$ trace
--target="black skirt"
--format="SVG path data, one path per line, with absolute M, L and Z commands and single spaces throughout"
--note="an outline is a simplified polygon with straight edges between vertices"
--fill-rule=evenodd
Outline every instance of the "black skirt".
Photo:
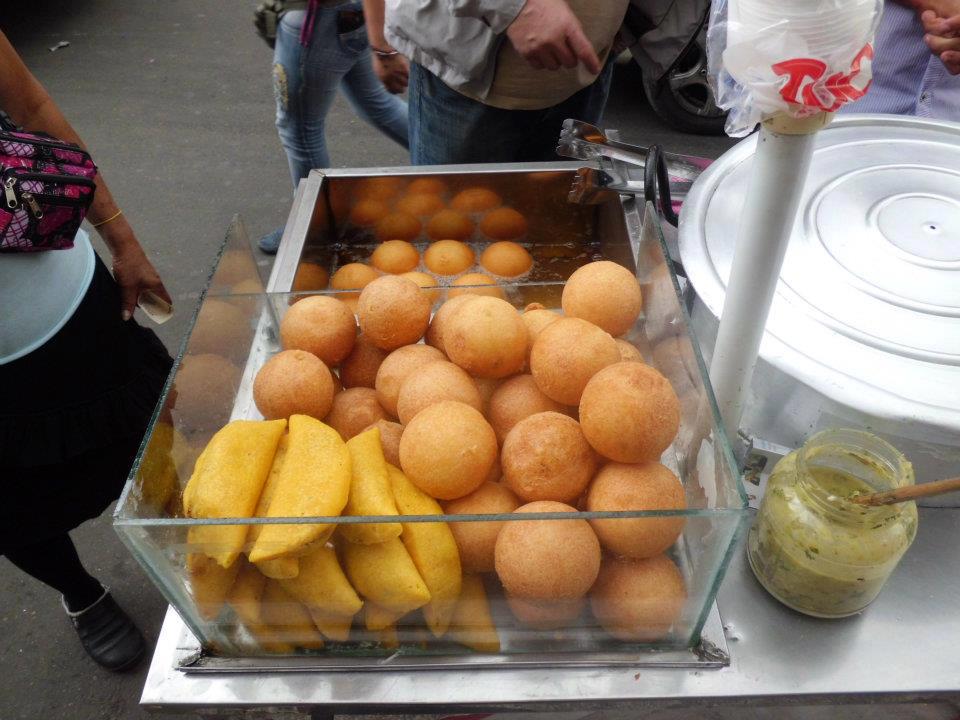
M 0 553 L 69 531 L 86 520 L 98 516 L 120 494 L 171 367 L 172 358 L 154 333 L 131 321 L 121 321 L 119 288 L 98 257 L 92 282 L 80 306 L 61 330 L 40 348 L 0 368 L 0 490 L 5 494 L 0 507 Z

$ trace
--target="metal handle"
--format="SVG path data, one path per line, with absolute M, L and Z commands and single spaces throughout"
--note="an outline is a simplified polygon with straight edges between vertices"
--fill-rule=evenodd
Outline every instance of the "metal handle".
M 645 200 L 657 204 L 658 193 L 660 200 L 660 208 L 665 220 L 673 226 L 677 228 L 679 219 L 673 208 L 668 172 L 661 148 L 656 143 L 648 147 L 644 173 L 644 192 Z

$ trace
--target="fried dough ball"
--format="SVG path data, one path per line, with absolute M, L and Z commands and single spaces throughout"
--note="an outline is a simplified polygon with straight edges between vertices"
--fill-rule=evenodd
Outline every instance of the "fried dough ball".
M 655 369 L 645 364 L 629 361 L 612 364 L 596 373 L 585 386 L 579 407 L 580 422 L 584 433 L 595 450 L 608 459 L 624 463 L 636 463 L 658 460 L 677 435 L 680 418 L 680 403 L 669 381 Z
M 431 193 L 408 193 L 405 197 L 401 198 L 395 205 L 395 210 L 417 217 L 429 217 L 445 207 L 444 201 L 437 194 Z
M 683 486 L 674 473 L 657 461 L 640 464 L 609 463 L 601 469 L 592 482 L 586 498 L 586 510 L 593 511 L 682 510 L 686 508 Z M 614 554 L 634 558 L 652 557 L 665 551 L 675 543 L 684 528 L 685 518 L 681 516 L 604 519 L 590 521 L 603 546 Z
M 464 572 L 493 572 L 495 568 L 494 555 L 497 536 L 506 521 L 479 521 L 475 522 L 452 522 L 448 525 L 457 543 Z M 509 488 L 494 482 L 486 481 L 473 492 L 459 499 L 450 501 L 444 504 L 444 512 L 451 515 L 464 514 L 504 514 L 513 512 L 522 503 Z
M 467 294 L 473 295 L 494 297 L 502 299 L 506 299 L 506 294 L 493 278 L 483 273 L 468 273 L 456 279 L 452 284 L 451 290 L 448 293 L 448 297 L 452 298 Z M 482 287 L 468 287 L 470 286 L 484 286 Z
M 438 178 L 432 177 L 422 177 L 412 180 L 407 189 L 408 194 L 430 194 L 443 195 L 447 190 L 446 184 Z
M 380 219 L 375 226 L 375 236 L 382 241 L 397 239 L 409 241 L 414 240 L 420 233 L 422 227 L 420 221 L 414 216 L 408 213 L 400 212 L 393 212 Z
M 389 214 L 389 206 L 382 200 L 372 198 L 359 200 L 352 208 L 349 215 L 349 220 L 355 225 L 359 227 L 372 227 L 384 217 Z
M 330 279 L 329 273 L 325 267 L 316 263 L 308 262 L 301 262 L 297 269 L 292 287 L 293 291 L 302 292 L 309 291 L 322 290 L 326 288 Z
M 570 599 L 523 599 L 507 594 L 506 598 L 508 606 L 515 617 L 525 624 L 539 630 L 554 630 L 567 626 L 580 615 L 586 603 L 584 596 Z
M 400 444 L 400 458 L 403 471 L 419 488 L 436 499 L 451 500 L 470 494 L 484 482 L 497 455 L 497 443 L 495 434 L 480 412 L 466 404 L 454 401 L 443 401 L 429 406 L 417 414 L 405 427 Z
M 581 519 L 559 520 L 535 520 L 507 521 L 498 536 L 495 547 L 495 560 L 496 572 L 508 594 L 525 600 L 551 600 L 574 599 L 583 597 L 594 583 L 600 568 L 601 556 L 600 544 L 588 522 Z M 515 513 L 545 513 L 576 512 L 575 508 L 560 502 L 540 501 L 520 506 Z
M 420 255 L 416 248 L 410 243 L 404 240 L 387 240 L 379 245 L 371 254 L 370 261 L 373 266 L 386 273 L 395 274 L 401 274 L 413 270 L 419 265 Z
M 627 361 L 644 362 L 643 356 L 637 348 L 631 343 L 626 340 L 619 338 L 615 339 L 621 357 L 621 361 Z
M 507 434 L 501 450 L 501 463 L 504 483 L 524 501 L 551 500 L 562 502 L 575 502 L 587 487 L 596 469 L 596 459 L 593 451 L 583 434 L 576 420 L 557 412 L 541 412 L 522 419 Z
M 483 187 L 470 187 L 456 194 L 452 199 L 450 203 L 450 207 L 456 210 L 466 213 L 471 213 L 482 212 L 496 208 L 502 204 L 502 200 L 500 196 L 493 191 Z
M 378 278 L 366 286 L 361 293 L 358 304 L 357 313 L 361 330 L 375 346 L 389 351 L 418 341 L 426 331 L 430 320 L 431 305 L 416 283 L 409 279 L 393 275 L 386 275 Z
M 426 229 L 427 236 L 433 241 L 444 239 L 466 240 L 474 233 L 474 224 L 464 213 L 451 209 L 442 209 L 433 215 L 427 224 Z
M 446 360 L 445 354 L 431 345 L 415 344 L 399 348 L 390 353 L 383 361 L 379 367 L 375 381 L 375 387 L 380 404 L 392 417 L 397 417 L 397 404 L 402 384 L 412 372 L 432 362 Z
M 333 297 L 320 295 L 307 297 L 290 306 L 280 324 L 281 343 L 284 349 L 298 349 L 313 353 L 329 367 L 339 364 L 352 351 L 356 338 L 356 322 L 353 314 L 347 305 Z
M 379 348 L 369 341 L 365 335 L 361 333 L 357 338 L 352 351 L 341 363 L 339 371 L 340 378 L 344 387 L 364 387 L 373 388 L 380 365 L 389 353 Z
M 398 397 L 397 406 L 398 418 L 403 425 L 409 423 L 417 413 L 435 403 L 447 400 L 452 400 L 464 403 L 482 412 L 483 404 L 476 383 L 464 370 L 450 362 L 443 360 L 428 364 L 411 372 L 403 383 Z
M 528 339 L 526 327 L 514 307 L 502 299 L 487 297 L 477 297 L 471 302 L 458 306 L 447 319 L 443 337 L 444 348 L 451 361 L 478 377 L 503 378 L 518 372 L 524 366 Z
M 503 207 L 489 211 L 483 218 L 480 224 L 480 231 L 494 240 L 514 240 L 526 234 L 528 227 L 527 219 L 518 211 L 508 207 Z
M 472 300 L 475 296 L 471 295 L 460 295 L 449 299 L 440 306 L 432 319 L 425 337 L 426 343 L 444 352 L 444 334 L 447 321 L 457 307 Z
M 499 241 L 488 246 L 481 255 L 480 263 L 483 268 L 492 274 L 504 277 L 516 277 L 522 275 L 530 270 L 533 264 L 533 258 L 527 250 L 518 244 L 510 241 Z
M 416 283 L 422 290 L 423 294 L 427 297 L 431 304 L 435 303 L 440 296 L 439 283 L 433 276 L 421 271 L 411 271 L 400 274 L 401 276 L 409 279 Z
M 334 428 L 340 434 L 344 441 L 348 440 L 358 434 L 371 425 L 387 418 L 386 413 L 377 400 L 376 392 L 369 388 L 357 387 L 343 390 L 334 396 L 331 409 L 325 420 L 326 424 Z
M 642 308 L 641 289 L 635 276 L 623 266 L 610 261 L 596 261 L 580 267 L 570 277 L 564 287 L 561 301 L 565 316 L 582 318 L 596 325 L 614 336 L 619 336 L 629 331 L 638 318 Z
M 322 420 L 330 410 L 333 400 L 334 388 L 331 373 L 325 364 L 313 354 L 302 350 L 285 350 L 276 354 L 265 363 L 256 374 L 253 387 L 253 396 L 257 408 L 266 419 L 285 419 L 295 414 L 303 414 Z
M 530 370 L 541 391 L 554 400 L 565 405 L 577 405 L 588 382 L 599 370 L 620 361 L 620 353 L 613 338 L 606 332 L 584 320 L 564 317 L 549 324 L 537 336 L 530 353 Z
M 489 401 L 487 417 L 502 445 L 510 430 L 520 421 L 537 413 L 550 412 L 564 412 L 566 408 L 544 394 L 537 385 L 532 375 L 524 374 L 507 379 L 495 389 Z
M 424 263 L 431 272 L 445 276 L 456 275 L 466 270 L 474 264 L 475 256 L 470 246 L 457 240 L 438 240 L 429 246 L 424 254 Z
M 403 430 L 403 426 L 398 423 L 383 419 L 381 419 L 364 430 L 374 427 L 379 428 L 381 446 L 385 460 L 396 467 L 400 467 L 399 452 L 399 445 Z
M 686 590 L 682 574 L 672 560 L 663 554 L 652 558 L 637 560 L 607 557 L 603 562 L 598 578 L 590 594 L 592 612 L 603 628 L 614 637 L 626 641 L 652 642 L 664 638 L 675 623 L 680 619 L 686 598 Z

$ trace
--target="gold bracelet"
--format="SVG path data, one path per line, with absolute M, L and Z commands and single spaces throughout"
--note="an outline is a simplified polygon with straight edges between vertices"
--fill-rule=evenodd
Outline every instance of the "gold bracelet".
M 92 223 L 92 228 L 97 228 L 106 224 L 114 220 L 124 213 L 122 210 L 118 210 L 115 214 L 106 219 L 96 223 Z

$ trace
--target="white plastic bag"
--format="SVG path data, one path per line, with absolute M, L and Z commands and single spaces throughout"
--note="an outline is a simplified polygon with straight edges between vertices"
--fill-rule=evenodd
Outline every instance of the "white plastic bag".
M 808 117 L 824 111 L 832 112 L 865 94 L 872 78 L 873 38 L 881 16 L 883 0 L 714 0 L 708 33 L 708 56 L 711 79 L 718 105 L 729 112 L 725 130 L 729 135 L 741 137 L 750 133 L 766 117 L 780 113 L 796 118 Z

